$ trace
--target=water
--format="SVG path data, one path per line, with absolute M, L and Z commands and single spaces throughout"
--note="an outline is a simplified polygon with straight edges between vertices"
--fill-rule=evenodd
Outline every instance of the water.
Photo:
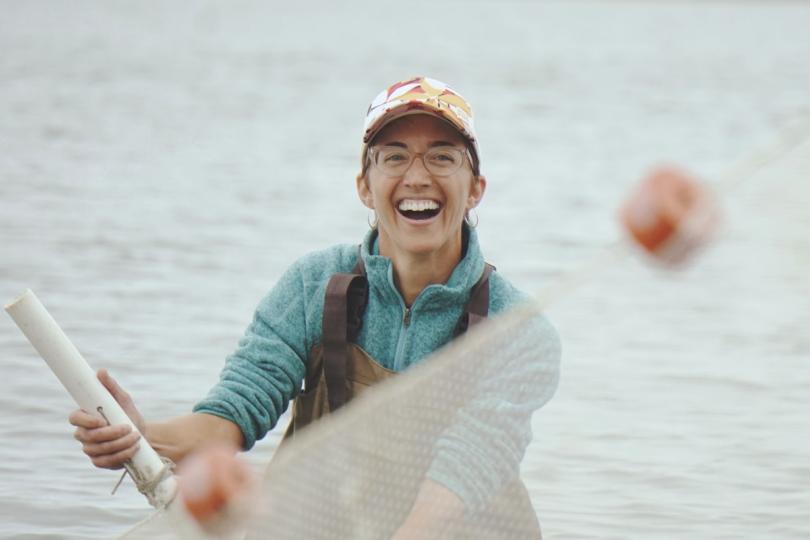
M 624 194 L 652 163 L 671 160 L 709 179 L 810 113 L 810 5 L 802 2 L 415 2 L 406 7 L 360 2 L 339 10 L 327 3 L 162 3 L 160 10 L 145 4 L 41 2 L 5 2 L 0 25 L 0 297 L 9 300 L 28 286 L 35 290 L 93 366 L 107 366 L 127 387 L 148 419 L 185 413 L 207 391 L 265 291 L 297 256 L 331 243 L 360 241 L 368 216 L 353 192 L 363 111 L 383 85 L 415 73 L 430 74 L 459 88 L 475 107 L 489 189 L 479 212 L 479 231 L 488 260 L 525 289 L 537 292 L 620 235 L 613 216 Z M 524 462 L 524 473 L 548 538 L 806 538 L 810 533 L 810 470 L 805 435 L 810 427 L 809 333 L 810 195 L 810 147 L 804 144 L 724 198 L 725 226 L 715 246 L 690 270 L 672 276 L 632 258 L 609 267 L 549 311 L 565 342 L 563 379 L 556 398 L 535 417 L 535 439 Z M 65 420 L 73 405 L 9 319 L 0 317 L 0 464 L 0 538 L 111 538 L 149 512 L 130 484 L 110 498 L 117 473 L 91 469 Z M 273 434 L 249 455 L 258 466 L 267 461 L 277 439 Z

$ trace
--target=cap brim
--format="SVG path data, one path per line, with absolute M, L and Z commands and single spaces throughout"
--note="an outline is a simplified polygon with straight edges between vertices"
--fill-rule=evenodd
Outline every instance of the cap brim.
M 463 125 L 455 121 L 441 109 L 438 109 L 425 104 L 416 102 L 411 102 L 400 105 L 389 110 L 372 124 L 365 132 L 363 140 L 365 146 L 386 126 L 395 120 L 409 115 L 424 114 L 438 118 L 448 123 L 475 147 L 475 140 L 467 131 Z

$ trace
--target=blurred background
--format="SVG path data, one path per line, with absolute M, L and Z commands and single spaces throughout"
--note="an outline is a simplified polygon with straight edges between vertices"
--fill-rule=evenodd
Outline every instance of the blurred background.
M 260 300 L 288 265 L 307 252 L 336 243 L 358 243 L 367 229 L 367 214 L 354 192 L 365 109 L 375 94 L 397 80 L 421 73 L 449 83 L 474 105 L 489 189 L 478 213 L 484 254 L 506 276 L 528 292 L 540 292 L 622 234 L 614 216 L 627 191 L 656 163 L 675 163 L 710 182 L 810 118 L 810 4 L 798 1 L 538 1 L 328 2 L 76 2 L 0 1 L 0 298 L 5 304 L 28 287 L 34 290 L 94 367 L 108 367 L 152 420 L 184 413 L 209 390 Z M 807 538 L 810 534 L 810 469 L 806 436 L 810 428 L 810 286 L 806 277 L 810 259 L 810 147 L 806 142 L 720 195 L 725 219 L 716 243 L 691 267 L 673 275 L 634 256 L 608 266 L 548 311 L 563 338 L 563 377 L 556 397 L 534 417 L 534 439 L 522 467 L 547 538 Z M 0 538 L 111 538 L 149 513 L 147 503 L 128 482 L 111 498 L 118 473 L 94 470 L 79 449 L 66 419 L 73 403 L 8 317 L 0 319 Z M 248 455 L 258 468 L 267 462 L 278 440 L 279 428 Z

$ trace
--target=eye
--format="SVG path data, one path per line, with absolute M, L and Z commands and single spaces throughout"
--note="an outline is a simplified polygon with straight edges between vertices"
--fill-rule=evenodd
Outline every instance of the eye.
M 384 150 L 380 152 L 380 157 L 383 163 L 395 165 L 400 163 L 409 161 L 409 156 L 407 152 L 403 150 Z
M 430 152 L 427 157 L 430 162 L 434 164 L 446 167 L 456 165 L 460 159 L 458 153 L 453 149 L 438 149 Z

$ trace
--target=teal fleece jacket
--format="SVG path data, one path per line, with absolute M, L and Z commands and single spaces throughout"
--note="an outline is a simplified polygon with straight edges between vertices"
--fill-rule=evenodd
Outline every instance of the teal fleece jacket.
M 253 320 L 234 353 L 228 357 L 219 381 L 193 411 L 220 416 L 237 424 L 243 433 L 246 450 L 273 428 L 301 387 L 311 349 L 320 342 L 325 286 L 335 272 L 351 272 L 359 255 L 357 245 L 340 245 L 306 255 L 293 264 L 257 307 Z M 531 358 L 518 354 L 481 387 L 484 393 L 487 386 L 509 399 L 481 399 L 482 417 L 492 416 L 491 407 L 498 407 L 498 423 L 480 421 L 472 409 L 466 422 L 458 422 L 436 444 L 434 461 L 426 475 L 457 493 L 469 509 L 480 509 L 506 481 L 517 476 L 520 462 L 531 437 L 530 415 L 552 397 L 556 389 L 559 373 L 560 345 L 556 331 L 542 315 L 532 322 Z M 455 326 L 485 264 L 474 229 L 464 228 L 465 254 L 446 283 L 427 286 L 413 302 L 406 324 L 406 306 L 394 283 L 391 260 L 378 254 L 376 230 L 368 232 L 359 252 L 364 261 L 369 284 L 369 298 L 357 344 L 382 365 L 398 373 L 419 362 L 451 340 Z M 490 277 L 490 317 L 528 299 L 496 271 Z

